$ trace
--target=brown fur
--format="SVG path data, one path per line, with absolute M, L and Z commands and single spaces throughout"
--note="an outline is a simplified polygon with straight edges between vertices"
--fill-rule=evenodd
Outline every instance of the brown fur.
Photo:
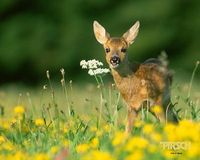
M 109 34 L 99 23 L 95 21 L 94 24 L 94 32 L 97 39 L 103 46 L 105 49 L 109 49 L 109 51 L 106 55 L 106 59 L 111 69 L 113 77 L 117 87 L 128 106 L 128 120 L 126 130 L 128 132 L 130 131 L 138 114 L 138 112 L 141 108 L 144 102 L 149 102 L 150 104 L 150 111 L 161 121 L 165 121 L 165 116 L 164 111 L 165 113 L 167 107 L 170 103 L 170 76 L 168 71 L 167 66 L 162 65 L 162 62 L 157 59 L 150 59 L 141 64 L 135 63 L 131 63 L 128 61 L 128 57 L 127 53 L 122 52 L 122 49 L 127 49 L 131 43 L 132 44 L 136 37 L 139 29 L 139 22 L 137 22 L 120 38 L 111 38 Z M 117 67 L 113 67 L 110 61 L 114 54 L 115 55 L 120 58 L 120 63 Z M 163 112 L 159 113 L 155 113 L 151 110 L 151 106 L 155 106 L 153 105 L 158 105 L 163 107 Z

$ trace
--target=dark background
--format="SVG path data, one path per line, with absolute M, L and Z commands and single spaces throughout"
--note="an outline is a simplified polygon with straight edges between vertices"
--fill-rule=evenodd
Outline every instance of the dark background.
M 140 32 L 135 42 L 128 51 L 130 59 L 138 61 L 142 61 L 151 57 L 157 57 L 163 49 L 166 51 L 169 57 L 171 67 L 180 73 L 185 72 L 191 73 L 196 61 L 200 59 L 200 1 L 194 0 L 134 0 L 125 0 L 121 1 L 117 0 L 60 0 L 56 1 L 42 0 L 1 0 L 0 5 L 0 84 L 15 82 L 21 82 L 27 84 L 36 84 L 45 78 L 46 69 L 50 70 L 54 77 L 60 76 L 59 69 L 63 67 L 66 71 L 67 75 L 71 79 L 83 79 L 87 74 L 80 69 L 79 62 L 83 59 L 98 59 L 105 62 L 102 47 L 97 42 L 93 33 L 92 24 L 94 20 L 98 20 L 107 30 L 111 35 L 120 36 L 131 27 L 136 20 L 139 20 L 141 24 Z

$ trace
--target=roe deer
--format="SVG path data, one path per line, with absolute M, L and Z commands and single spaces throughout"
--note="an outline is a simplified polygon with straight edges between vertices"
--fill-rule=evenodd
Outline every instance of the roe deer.
M 171 76 L 169 71 L 168 71 L 166 63 L 158 59 L 152 58 L 147 60 L 143 63 L 140 64 L 136 63 L 130 63 L 128 59 L 127 49 L 134 41 L 138 33 L 140 24 L 138 20 L 122 37 L 110 37 L 110 34 L 96 21 L 94 21 L 93 26 L 95 36 L 98 42 L 103 45 L 106 53 L 106 60 L 110 67 L 116 86 L 124 99 L 128 106 L 128 121 L 126 127 L 126 132 L 130 132 L 138 115 L 138 111 L 142 108 L 143 103 L 145 102 L 149 104 L 149 110 L 159 121 L 163 122 L 167 119 L 171 121 L 177 121 L 176 117 L 172 109 L 173 108 L 168 106 L 171 104 L 170 95 Z M 160 112 L 154 112 L 151 106 L 161 106 Z

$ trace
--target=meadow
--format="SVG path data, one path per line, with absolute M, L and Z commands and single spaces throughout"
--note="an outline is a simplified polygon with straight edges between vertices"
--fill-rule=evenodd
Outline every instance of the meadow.
M 64 69 L 60 69 L 61 80 L 54 84 L 51 79 L 51 71 L 46 72 L 47 81 L 38 88 L 25 88 L 14 85 L 9 87 L 2 87 L 0 91 L 0 159 L 17 160 L 47 160 L 51 159 L 60 160 L 124 160 L 166 160 L 171 159 L 190 160 L 196 160 L 200 159 L 200 92 L 199 80 L 195 80 L 195 75 L 198 71 L 199 60 L 190 77 L 179 79 L 175 76 L 172 88 L 172 100 L 179 123 L 175 124 L 168 123 L 160 124 L 146 109 L 142 109 L 135 126 L 130 134 L 125 134 L 126 112 L 126 106 L 112 81 L 105 83 L 104 78 L 109 71 L 104 68 L 104 70 L 88 70 L 87 66 L 82 65 L 83 72 L 88 73 L 91 79 L 94 79 L 94 83 L 90 83 L 76 84 L 67 77 Z M 155 111 L 159 113 L 159 106 L 155 106 Z

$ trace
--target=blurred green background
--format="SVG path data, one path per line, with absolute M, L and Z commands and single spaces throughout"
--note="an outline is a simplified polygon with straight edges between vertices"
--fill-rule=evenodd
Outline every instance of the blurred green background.
M 140 32 L 136 41 L 129 49 L 129 56 L 131 60 L 142 61 L 151 57 L 157 57 L 163 49 L 166 51 L 169 57 L 171 67 L 180 74 L 187 73 L 191 74 L 193 68 L 197 60 L 200 60 L 200 1 L 196 0 L 134 0 L 125 0 L 121 1 L 117 0 L 61 0 L 57 1 L 39 0 L 1 0 L 0 7 L 0 84 L 15 82 L 19 82 L 27 84 L 36 84 L 45 78 L 45 71 L 50 70 L 54 77 L 60 76 L 59 69 L 63 67 L 70 79 L 80 79 L 84 80 L 87 74 L 80 69 L 79 62 L 83 59 L 98 59 L 104 62 L 104 52 L 102 48 L 97 42 L 93 33 L 92 24 L 94 20 L 98 20 L 107 30 L 113 36 L 121 36 L 138 19 L 141 24 Z M 200 77 L 199 73 L 196 77 Z

